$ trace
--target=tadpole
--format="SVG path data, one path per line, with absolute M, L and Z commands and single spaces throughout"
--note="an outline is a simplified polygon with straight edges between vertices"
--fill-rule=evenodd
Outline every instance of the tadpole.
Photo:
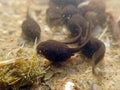
M 50 6 L 46 11 L 46 20 L 50 26 L 62 25 L 63 24 L 61 16 L 61 8 L 54 6 Z
M 88 42 L 87 44 L 82 47 L 80 53 L 81 51 L 82 56 L 83 55 L 89 59 L 91 59 L 93 61 L 92 68 L 93 74 L 96 74 L 95 68 L 96 66 L 104 57 L 106 49 L 104 43 L 96 38 L 94 38 L 92 37 Z
M 66 6 L 62 9 L 61 16 L 63 20 L 64 24 L 65 23 L 70 19 L 71 19 L 72 15 L 79 13 L 78 12 L 77 6 L 76 8 L 74 5 L 68 5 Z
M 61 42 L 53 40 L 49 40 L 39 43 L 37 47 L 36 46 L 37 54 L 43 55 L 45 58 L 54 63 L 62 62 L 67 60 L 68 59 L 72 56 L 75 54 L 73 53 L 79 52 L 82 47 L 88 42 L 85 41 L 88 41 L 89 37 L 88 39 L 89 36 L 89 34 L 86 39 L 86 40 L 84 40 L 80 46 L 75 48 L 71 48 L 69 47 L 65 44 Z
M 31 41 L 35 41 L 36 37 L 38 41 L 40 39 L 41 29 L 39 25 L 29 14 L 29 6 L 27 9 L 27 13 L 26 18 L 23 22 L 21 28 L 22 26 L 22 36 L 26 39 Z

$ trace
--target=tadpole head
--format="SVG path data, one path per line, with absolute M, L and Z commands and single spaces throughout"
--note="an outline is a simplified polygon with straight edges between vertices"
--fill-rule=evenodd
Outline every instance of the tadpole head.
M 78 11 L 76 7 L 72 5 L 68 5 L 66 6 L 62 9 L 62 13 L 61 16 L 64 22 L 66 22 L 70 20 L 72 16 L 73 15 L 77 13 L 78 13 Z
M 38 44 L 36 48 L 37 54 L 42 55 L 46 52 L 46 48 L 44 44 L 46 43 L 42 42 Z

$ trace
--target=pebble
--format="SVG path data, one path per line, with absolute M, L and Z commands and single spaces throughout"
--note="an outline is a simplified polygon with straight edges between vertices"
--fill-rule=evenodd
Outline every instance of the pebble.
M 91 90 L 98 90 L 98 85 L 97 84 L 93 84 L 92 83 Z
M 68 81 L 65 85 L 65 89 L 63 90 L 74 90 L 74 85 L 75 87 L 74 83 L 69 81 L 69 83 Z

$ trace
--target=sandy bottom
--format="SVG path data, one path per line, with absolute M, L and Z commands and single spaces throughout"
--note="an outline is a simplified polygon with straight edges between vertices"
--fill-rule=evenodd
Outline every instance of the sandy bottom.
M 78 90 L 120 90 L 120 42 L 116 42 L 112 40 L 111 35 L 108 30 L 105 34 L 101 39 L 106 45 L 106 53 L 104 59 L 99 66 L 98 70 L 99 70 L 103 73 L 98 76 L 94 76 L 92 73 L 91 64 L 82 59 L 84 58 L 80 58 L 79 54 L 75 54 L 77 55 L 71 59 L 73 60 L 63 63 L 63 65 L 59 67 L 51 66 L 50 65 L 50 70 L 53 72 L 55 72 L 53 76 L 47 80 L 46 79 L 46 84 L 48 84 L 52 89 L 53 90 L 64 90 L 65 84 L 65 83 L 69 81 L 74 83 Z M 21 33 L 21 24 L 24 19 L 25 19 L 27 3 L 26 4 L 26 0 L 0 0 L 0 53 L 1 55 L 3 51 L 5 52 L 9 52 L 9 51 L 14 49 L 20 47 L 20 43 L 21 43 L 20 39 Z M 49 28 L 45 21 L 45 11 L 47 7 L 46 5 L 41 4 L 41 2 L 38 2 L 36 1 L 31 4 L 30 13 L 33 18 L 38 22 L 41 27 L 42 32 L 41 33 L 41 41 L 47 40 L 50 39 L 57 39 L 58 41 L 59 37 L 61 40 L 64 39 L 64 34 L 62 38 L 61 36 L 60 33 L 56 32 L 61 29 L 62 28 L 57 28 L 58 30 L 56 31 L 54 30 L 55 28 Z M 106 0 L 107 10 L 108 11 L 112 13 L 116 19 L 117 20 L 120 15 L 120 0 Z M 30 47 L 32 46 L 27 44 L 25 47 Z M 39 87 L 35 89 L 32 90 L 40 90 Z M 0 56 L 0 60 L 4 59 L 2 58 L 4 57 Z M 91 89 L 91 87 L 98 88 L 96 89 Z M 44 58 L 42 59 L 45 61 L 46 61 Z

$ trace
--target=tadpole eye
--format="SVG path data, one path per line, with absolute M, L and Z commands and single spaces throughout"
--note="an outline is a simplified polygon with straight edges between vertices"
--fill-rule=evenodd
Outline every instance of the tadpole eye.
M 39 53 L 42 53 L 41 49 L 40 51 L 39 49 Z
M 37 50 L 37 54 L 41 54 L 43 52 L 41 50 Z

